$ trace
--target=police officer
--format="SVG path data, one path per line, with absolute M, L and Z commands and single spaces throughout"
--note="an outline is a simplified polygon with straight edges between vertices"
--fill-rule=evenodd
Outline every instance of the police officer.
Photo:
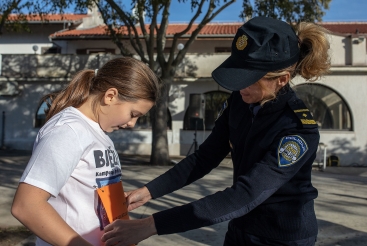
M 285 22 L 265 17 L 257 17 L 250 20 L 238 29 L 232 43 L 231 56 L 212 72 L 212 76 L 219 85 L 233 91 L 216 122 L 213 130 L 206 140 L 195 153 L 187 157 L 168 171 L 139 189 L 129 192 L 127 198 L 130 210 L 140 206 L 149 200 L 157 198 L 181 188 L 199 179 L 218 166 L 230 151 L 233 162 L 233 186 L 191 203 L 159 212 L 141 220 L 117 221 L 108 226 L 102 239 L 108 245 L 129 245 L 140 241 L 154 234 L 159 235 L 182 232 L 230 220 L 224 242 L 224 246 L 241 245 L 314 245 L 318 231 L 314 207 L 314 200 L 317 196 L 317 190 L 311 185 L 311 171 L 319 140 L 318 127 L 304 103 L 299 99 L 289 85 L 290 80 L 298 74 L 309 80 L 314 80 L 327 72 L 330 66 L 328 54 L 329 45 L 323 28 L 313 23 L 300 23 L 297 33 Z

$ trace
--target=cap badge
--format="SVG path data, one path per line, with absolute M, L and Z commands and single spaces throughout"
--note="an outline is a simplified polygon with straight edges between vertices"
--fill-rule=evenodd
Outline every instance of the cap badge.
M 238 50 L 243 50 L 247 45 L 247 41 L 248 39 L 246 35 L 243 35 L 239 37 L 238 38 L 236 42 L 236 46 Z

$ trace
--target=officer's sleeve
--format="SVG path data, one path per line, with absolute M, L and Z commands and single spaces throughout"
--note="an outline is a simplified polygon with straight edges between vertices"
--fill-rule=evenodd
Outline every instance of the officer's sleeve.
M 253 168 L 244 175 L 240 176 L 235 184 L 231 187 L 191 203 L 163 211 L 153 214 L 154 219 L 158 234 L 166 234 L 182 232 L 218 223 L 242 216 L 249 212 L 262 203 L 294 176 L 299 170 L 309 159 L 314 157 L 319 139 L 318 133 L 298 133 L 294 135 L 278 135 L 271 144 L 263 159 L 259 162 L 254 164 Z M 300 151 L 296 155 L 295 150 Z
M 229 141 L 228 114 L 231 100 L 231 96 L 226 102 L 222 110 L 215 123 L 215 126 L 208 137 L 200 146 L 198 150 L 181 161 L 165 173 L 148 183 L 146 185 L 153 198 L 157 198 L 181 188 L 201 178 L 210 172 L 213 168 L 217 167 L 230 151 Z

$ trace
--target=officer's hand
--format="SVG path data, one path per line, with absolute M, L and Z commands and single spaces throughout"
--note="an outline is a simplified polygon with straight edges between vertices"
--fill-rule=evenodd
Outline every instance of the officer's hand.
M 143 219 L 135 220 L 120 220 L 118 219 L 113 222 L 105 227 L 104 232 L 105 232 L 101 239 L 105 244 L 107 246 L 130 246 L 139 242 L 157 233 L 155 226 L 154 219 L 151 215 L 148 217 Z
M 151 199 L 152 198 L 150 193 L 148 189 L 144 186 L 144 187 L 131 191 L 127 192 L 125 192 L 125 196 L 127 201 L 128 211 L 134 210 L 135 209 L 141 206 Z

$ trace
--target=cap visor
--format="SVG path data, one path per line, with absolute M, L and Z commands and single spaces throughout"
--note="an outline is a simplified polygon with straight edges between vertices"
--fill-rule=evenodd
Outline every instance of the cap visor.
M 212 76 L 215 81 L 221 86 L 229 90 L 234 91 L 238 91 L 247 87 L 255 83 L 259 80 L 264 76 L 265 76 L 267 72 L 248 68 L 243 68 L 239 66 L 229 57 L 217 68 L 212 72 Z

